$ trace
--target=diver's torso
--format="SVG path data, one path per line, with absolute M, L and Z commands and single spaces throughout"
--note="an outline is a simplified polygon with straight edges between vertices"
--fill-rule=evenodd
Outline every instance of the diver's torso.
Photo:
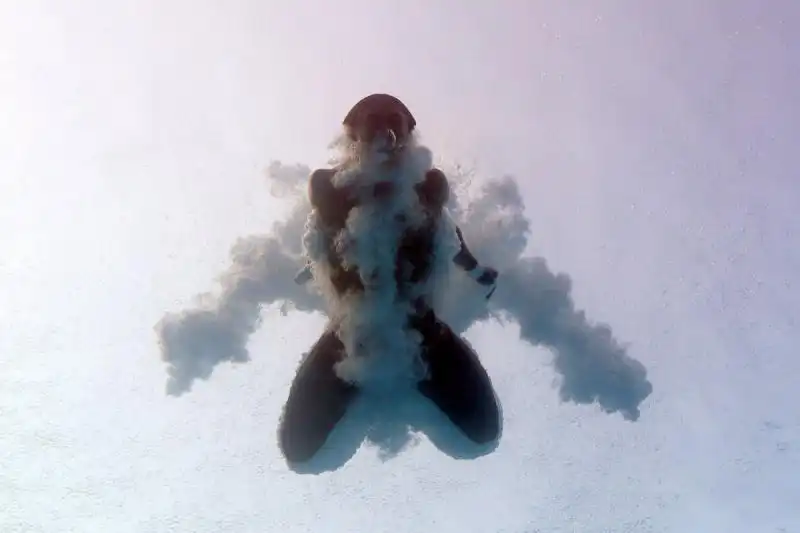
M 434 244 L 436 223 L 441 206 L 431 206 L 424 200 L 429 196 L 426 189 L 427 179 L 414 187 L 415 199 L 419 212 L 413 215 L 413 223 L 404 219 L 407 215 L 401 211 L 394 215 L 402 229 L 395 257 L 394 278 L 400 298 L 407 293 L 409 286 L 424 282 L 430 273 Z M 380 206 L 381 197 L 391 194 L 391 185 L 380 180 L 370 185 L 373 189 L 365 193 L 364 189 L 357 191 L 353 185 L 330 189 L 329 193 L 334 196 L 325 203 L 329 206 L 324 216 L 332 233 L 336 234 L 345 229 L 352 210 L 358 207 L 365 195 L 372 194 Z M 341 294 L 351 291 L 362 292 L 364 288 L 357 266 L 343 266 L 342 259 L 334 250 L 329 257 L 332 267 L 332 281 L 337 292 Z

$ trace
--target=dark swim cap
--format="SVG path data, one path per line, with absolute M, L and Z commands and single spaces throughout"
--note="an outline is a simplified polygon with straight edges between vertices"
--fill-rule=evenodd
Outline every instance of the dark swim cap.
M 365 117 L 371 114 L 396 113 L 401 113 L 408 119 L 409 131 L 413 131 L 416 125 L 416 120 L 404 103 L 397 98 L 391 95 L 382 93 L 375 93 L 363 98 L 352 107 L 343 120 L 343 125 L 350 127 L 354 127 L 359 118 Z

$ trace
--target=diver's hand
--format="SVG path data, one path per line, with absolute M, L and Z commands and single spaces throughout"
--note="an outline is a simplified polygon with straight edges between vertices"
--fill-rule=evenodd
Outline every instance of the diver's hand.
M 478 266 L 469 273 L 472 278 L 480 285 L 486 288 L 486 294 L 485 298 L 488 300 L 492 296 L 496 289 L 497 283 L 497 279 L 499 274 L 497 270 L 491 267 L 486 267 Z
M 294 281 L 299 285 L 303 285 L 309 281 L 313 278 L 313 274 L 311 266 L 308 262 L 295 276 Z

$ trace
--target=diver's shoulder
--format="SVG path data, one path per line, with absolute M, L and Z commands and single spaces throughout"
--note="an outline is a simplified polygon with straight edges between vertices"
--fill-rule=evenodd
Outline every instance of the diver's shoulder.
M 445 205 L 449 198 L 450 189 L 448 180 L 444 172 L 440 168 L 433 167 L 426 172 L 424 181 L 417 186 L 417 190 L 424 204 L 430 207 L 441 207 Z
M 308 195 L 312 205 L 317 206 L 330 202 L 335 192 L 334 188 L 333 179 L 336 172 L 335 169 L 325 168 L 317 168 L 310 173 L 308 185 Z
M 336 173 L 337 170 L 334 168 L 316 168 L 310 173 L 309 180 L 312 182 L 326 181 L 330 181 Z

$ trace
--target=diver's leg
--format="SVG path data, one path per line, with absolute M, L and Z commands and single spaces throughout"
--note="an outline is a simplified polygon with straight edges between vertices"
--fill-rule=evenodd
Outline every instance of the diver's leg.
M 334 331 L 327 329 L 302 360 L 290 389 L 289 396 L 284 408 L 278 432 L 280 448 L 288 461 L 294 463 L 307 461 L 312 458 L 323 445 L 336 425 L 344 415 L 349 405 L 355 397 L 358 391 L 356 387 L 341 380 L 335 373 L 334 365 L 344 357 L 344 346 Z
M 418 384 L 420 392 L 434 402 L 467 437 L 479 444 L 484 444 L 500 438 L 501 418 L 500 410 L 491 381 L 475 352 L 466 341 L 454 333 L 449 326 L 437 319 L 431 310 L 414 320 L 414 325 L 423 335 L 423 357 L 428 365 L 429 377 Z

